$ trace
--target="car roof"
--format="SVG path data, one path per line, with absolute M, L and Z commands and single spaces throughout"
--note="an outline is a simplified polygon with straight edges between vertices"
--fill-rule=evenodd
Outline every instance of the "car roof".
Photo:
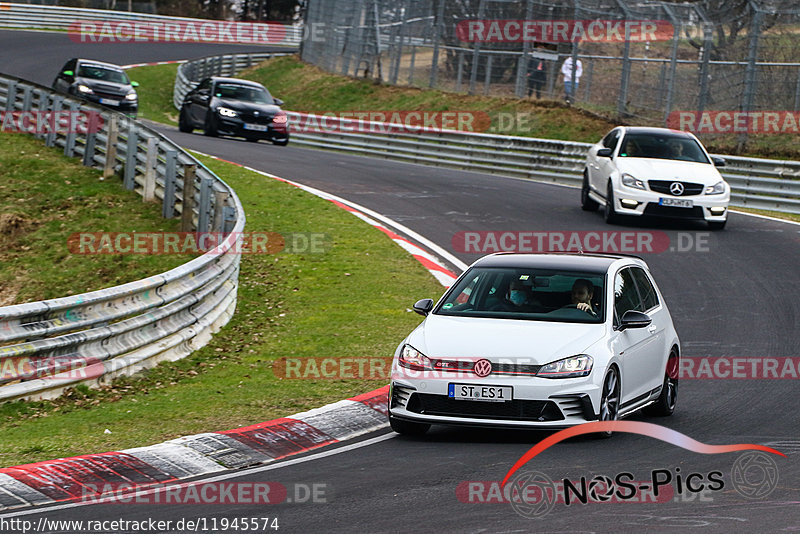
M 693 138 L 692 133 L 667 128 L 649 127 L 631 127 L 622 127 L 625 133 L 640 134 L 655 134 L 662 135 L 666 134 L 680 137 Z
M 113 70 L 124 71 L 122 67 L 118 65 L 96 60 L 76 58 L 77 63 L 82 65 L 85 64 L 89 64 L 103 67 L 108 68 Z
M 498 253 L 481 258 L 472 265 L 478 267 L 532 268 L 538 268 L 558 270 L 577 270 L 587 272 L 606 273 L 614 263 L 623 260 L 630 260 L 626 263 L 633 263 L 647 268 L 645 262 L 639 258 L 632 256 L 609 254 L 579 253 L 534 254 L 516 253 Z
M 235 78 L 225 77 L 221 77 L 213 76 L 211 78 L 213 82 L 226 82 L 235 83 L 241 85 L 245 85 L 260 88 L 264 88 L 264 86 L 260 83 L 248 80 Z

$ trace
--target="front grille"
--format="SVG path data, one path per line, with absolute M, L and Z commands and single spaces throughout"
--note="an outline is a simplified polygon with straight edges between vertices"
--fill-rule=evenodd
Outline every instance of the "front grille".
M 392 389 L 391 402 L 390 407 L 392 408 L 401 407 L 399 408 L 405 407 L 409 397 L 414 390 L 413 388 L 404 387 L 396 385 L 392 385 Z
M 412 412 L 427 415 L 488 419 L 503 419 L 519 421 L 531 421 L 542 422 L 563 420 L 564 417 L 554 402 L 550 401 L 526 400 L 515 400 L 504 402 L 489 402 L 466 400 L 456 400 L 443 395 L 414 393 L 407 405 L 407 409 Z
M 675 183 L 675 181 L 650 180 L 648 183 L 651 190 L 658 193 L 667 194 L 671 196 L 690 196 L 702 194 L 704 188 L 703 184 L 684 182 L 679 182 L 684 188 L 682 195 L 673 195 L 670 189 L 671 184 Z
M 264 113 L 260 112 L 257 117 L 252 111 L 243 111 L 238 113 L 242 120 L 249 123 L 267 125 L 271 124 L 273 117 Z
M 689 219 L 704 219 L 703 210 L 701 206 L 695 206 L 692 208 L 683 208 L 671 206 L 662 206 L 656 203 L 648 203 L 642 215 L 661 217 L 665 217 Z
M 506 363 L 498 363 L 492 362 L 492 366 L 491 375 L 535 376 L 542 367 L 539 365 L 514 364 Z M 473 372 L 474 362 L 469 360 L 433 360 L 432 365 L 435 370 L 450 371 Z

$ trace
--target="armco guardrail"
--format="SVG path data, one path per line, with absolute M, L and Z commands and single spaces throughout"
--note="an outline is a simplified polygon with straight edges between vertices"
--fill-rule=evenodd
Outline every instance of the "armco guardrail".
M 341 151 L 355 154 L 434 166 L 440 166 L 577 186 L 581 184 L 586 154 L 591 144 L 565 141 L 454 131 L 422 130 L 415 132 L 408 127 L 396 124 L 360 122 L 335 117 L 293 113 L 289 112 L 291 144 Z M 800 162 L 724 156 L 728 165 L 720 170 L 733 189 L 731 205 L 800 214 Z M 209 57 L 184 63 L 178 67 L 173 96 L 174 106 L 179 109 L 184 96 L 202 77 L 222 74 L 230 76 L 240 71 L 236 65 L 250 65 L 255 57 L 238 56 Z M 302 131 L 292 130 L 291 123 L 301 120 L 305 126 Z M 220 70 L 222 65 L 229 67 L 224 71 Z
M 102 167 L 105 176 L 122 173 L 124 187 L 138 191 L 146 201 L 160 200 L 164 217 L 181 217 L 181 231 L 220 232 L 227 234 L 217 248 L 168 272 L 123 285 L 64 298 L 0 307 L 0 402 L 23 398 L 50 398 L 79 383 L 95 384 L 154 365 L 159 361 L 179 359 L 207 343 L 211 335 L 229 320 L 235 309 L 240 255 L 234 252 L 240 243 L 246 218 L 236 192 L 195 159 L 159 133 L 120 114 L 54 92 L 48 88 L 10 76 L 0 75 L 0 112 L 37 114 L 69 112 L 68 117 L 86 111 L 96 127 L 84 133 L 45 131 L 35 134 L 49 146 L 63 147 L 65 155 L 81 157 L 85 165 Z
M 82 22 L 107 23 L 150 23 L 154 25 L 171 24 L 166 29 L 177 40 L 180 36 L 179 28 L 185 28 L 187 24 L 196 29 L 197 40 L 215 42 L 213 38 L 216 32 L 202 25 L 212 23 L 223 24 L 222 36 L 224 41 L 230 44 L 235 44 L 236 31 L 224 29 L 224 24 L 234 24 L 227 21 L 219 21 L 119 11 L 12 3 L 0 3 L 0 27 L 70 30 L 72 25 Z M 266 31 L 259 31 L 250 41 L 242 44 L 260 44 L 298 46 L 302 39 L 303 33 L 302 27 L 271 23 L 258 23 L 261 29 L 268 27 Z M 108 36 L 114 37 L 114 31 L 126 31 L 129 35 L 133 31 L 131 27 L 117 26 L 107 28 L 105 42 L 109 41 Z M 133 42 L 144 37 L 140 36 L 128 39 Z M 103 30 L 102 26 L 97 26 L 96 31 Z M 121 35 L 121 41 L 125 39 L 125 35 Z M 87 42 L 92 42 L 91 38 L 87 38 Z M 266 37 L 270 42 L 263 42 Z

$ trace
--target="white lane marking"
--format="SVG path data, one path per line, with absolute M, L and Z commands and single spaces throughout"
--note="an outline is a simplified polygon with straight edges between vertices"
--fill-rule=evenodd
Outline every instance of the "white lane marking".
M 204 484 L 234 478 L 247 476 L 260 472 L 273 470 L 335 455 L 382 442 L 397 436 L 395 432 L 390 433 L 356 443 L 298 458 L 276 463 L 271 463 L 262 467 L 250 468 L 220 475 L 206 479 L 200 479 L 188 482 L 177 481 L 169 486 L 178 486 L 185 487 L 200 484 Z M 44 514 L 54 511 L 91 505 L 114 503 L 110 499 L 104 503 L 101 496 L 95 501 L 72 502 L 45 508 L 25 510 L 8 514 L 0 514 L 0 517 L 6 518 L 37 514 Z M 159 491 L 163 491 L 166 486 L 161 486 L 154 489 L 138 492 L 134 491 L 135 495 L 145 496 Z
M 295 181 L 289 180 L 249 166 L 237 164 L 243 168 L 271 178 L 280 180 L 302 188 L 305 190 L 323 198 L 337 201 L 372 217 L 396 229 L 422 244 L 441 256 L 463 272 L 469 266 L 437 244 L 405 226 L 375 211 L 356 203 L 340 197 Z M 195 150 L 192 151 L 203 156 L 219 159 L 221 158 Z M 227 159 L 222 161 L 229 162 Z
M 764 215 L 747 212 L 741 211 L 734 209 L 729 209 L 730 212 L 732 212 L 753 217 L 765 219 L 777 222 L 787 223 L 789 224 L 800 225 L 800 222 L 795 221 L 791 220 L 778 218 Z

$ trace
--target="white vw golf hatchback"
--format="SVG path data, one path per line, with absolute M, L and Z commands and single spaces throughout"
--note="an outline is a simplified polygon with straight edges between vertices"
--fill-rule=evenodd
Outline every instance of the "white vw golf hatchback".
M 593 212 L 602 204 L 606 221 L 614 223 L 619 215 L 664 217 L 686 219 L 705 220 L 711 229 L 723 229 L 727 221 L 730 188 L 716 168 L 726 165 L 723 159 L 710 156 L 697 138 L 690 133 L 661 128 L 617 127 L 589 149 L 584 172 L 581 200 L 582 209 Z
M 398 433 L 422 434 L 433 424 L 454 424 L 538 428 L 558 428 L 599 420 L 614 420 L 645 407 L 654 415 L 670 415 L 674 410 L 677 392 L 680 343 L 666 305 L 644 261 L 630 257 L 588 254 L 498 254 L 484 257 L 470 266 L 435 305 L 431 299 L 419 300 L 413 309 L 427 318 L 399 344 L 393 359 L 388 419 Z

